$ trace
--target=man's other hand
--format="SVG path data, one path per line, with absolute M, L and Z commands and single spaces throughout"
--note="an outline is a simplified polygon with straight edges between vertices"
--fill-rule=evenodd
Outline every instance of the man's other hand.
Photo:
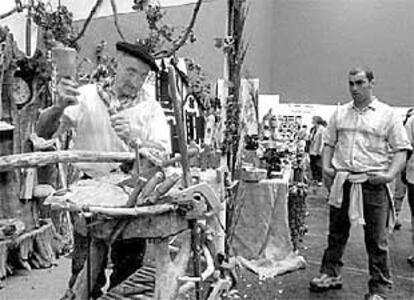
M 131 134 L 131 128 L 129 120 L 126 116 L 116 114 L 110 117 L 112 127 L 113 127 L 116 133 L 119 137 L 125 141 L 129 141 Z
M 387 183 L 391 182 L 394 178 L 388 172 L 382 171 L 379 171 L 375 172 L 369 172 L 367 173 L 368 177 L 368 182 L 374 185 L 386 184 Z
M 58 95 L 55 106 L 64 109 L 68 106 L 78 104 L 78 102 L 77 98 L 79 95 L 78 87 L 78 83 L 70 79 L 64 78 L 62 78 L 58 83 L 56 88 L 57 90 L 57 95 Z
M 336 170 L 334 168 L 330 167 L 324 167 L 322 172 L 323 182 L 325 186 L 329 191 L 332 185 L 336 174 Z
M 336 173 L 336 170 L 332 167 L 324 167 L 323 170 L 323 175 L 329 177 L 333 177 L 331 178 L 335 177 Z

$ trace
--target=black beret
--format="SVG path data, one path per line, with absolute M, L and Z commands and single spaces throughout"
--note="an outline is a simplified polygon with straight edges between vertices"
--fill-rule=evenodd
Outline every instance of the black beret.
M 141 60 L 149 65 L 151 69 L 152 70 L 157 72 L 158 71 L 158 67 L 153 56 L 148 52 L 146 48 L 141 45 L 137 44 L 133 44 L 125 42 L 117 42 L 116 45 L 116 50 L 123 52 L 133 57 L 135 57 Z

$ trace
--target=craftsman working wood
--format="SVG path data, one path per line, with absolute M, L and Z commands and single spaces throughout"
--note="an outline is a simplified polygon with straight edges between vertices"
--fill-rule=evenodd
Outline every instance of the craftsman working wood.
M 119 53 L 113 95 L 108 96 L 114 101 L 109 104 L 103 101 L 101 91 L 97 85 L 88 85 L 78 88 L 78 84 L 69 78 L 62 78 L 57 85 L 57 99 L 56 104 L 42 113 L 37 126 L 38 135 L 47 138 L 51 135 L 58 135 L 73 127 L 76 132 L 73 149 L 106 152 L 121 152 L 130 151 L 130 145 L 134 144 L 139 147 L 150 144 L 159 156 L 164 156 L 171 151 L 169 128 L 160 104 L 145 94 L 141 88 L 150 70 L 157 71 L 157 66 L 152 56 L 141 46 L 120 42 L 115 45 Z M 146 247 L 143 239 L 135 238 L 126 240 L 116 240 L 111 247 L 111 259 L 114 264 L 110 282 L 110 288 L 117 285 L 141 266 Z M 95 255 L 90 255 L 91 260 L 102 260 L 102 263 L 92 263 L 92 265 L 102 265 L 101 270 L 93 270 L 92 277 L 97 276 L 97 282 L 91 288 L 92 292 L 91 296 L 97 299 L 101 294 L 101 288 L 106 282 L 104 271 L 108 249 L 107 241 L 93 238 L 91 252 L 96 251 Z M 72 267 L 72 277 L 69 283 L 69 287 L 73 287 L 78 283 L 77 276 L 82 269 L 87 256 L 87 238 L 79 233 L 78 218 L 75 214 L 74 249 Z M 83 178 L 95 178 L 106 175 L 119 167 L 118 163 L 88 163 L 75 164 L 84 173 Z M 60 119 L 60 125 L 57 132 L 51 132 L 50 128 L 57 128 L 52 123 Z M 141 168 L 154 165 L 147 161 L 141 161 Z

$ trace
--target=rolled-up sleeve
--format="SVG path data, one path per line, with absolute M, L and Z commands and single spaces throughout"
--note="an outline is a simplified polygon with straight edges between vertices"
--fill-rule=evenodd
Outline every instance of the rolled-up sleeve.
M 333 147 L 335 147 L 338 138 L 337 135 L 337 118 L 338 110 L 336 110 L 332 115 L 328 123 L 328 127 L 324 130 L 323 139 L 324 144 Z
M 392 152 L 397 152 L 403 150 L 412 150 L 412 147 L 406 131 L 402 122 L 400 118 L 394 114 L 390 121 L 391 124 L 389 128 L 388 135 L 388 142 L 392 150 Z

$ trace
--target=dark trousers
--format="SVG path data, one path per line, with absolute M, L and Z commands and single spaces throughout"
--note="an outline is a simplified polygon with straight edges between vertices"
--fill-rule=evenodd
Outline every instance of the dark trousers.
M 411 229 L 412 227 L 411 234 L 412 243 L 414 246 L 414 184 L 410 183 L 408 183 L 407 186 L 407 197 L 410 208 L 411 214 Z
M 111 246 L 111 251 L 110 255 L 113 266 L 112 272 L 110 278 L 109 290 L 123 281 L 137 270 L 142 267 L 146 248 L 146 240 L 137 238 L 136 239 L 120 240 L 115 241 Z M 72 254 L 72 274 L 69 283 L 69 287 L 72 288 L 78 275 L 81 271 L 86 261 L 88 253 L 88 242 L 86 237 L 74 231 L 74 248 Z M 102 240 L 103 245 L 107 250 L 102 268 L 98 276 L 97 282 L 91 291 L 91 295 L 93 298 L 97 298 L 102 295 L 101 289 L 105 286 L 106 282 L 105 270 L 107 263 L 107 259 L 109 248 L 106 244 L 106 242 Z
M 310 155 L 310 166 L 312 175 L 312 179 L 318 181 L 318 182 L 322 182 L 322 160 L 321 155 Z
M 372 185 L 368 183 L 362 183 L 364 215 L 366 225 L 364 225 L 365 239 L 365 244 L 368 255 L 368 259 L 370 279 L 368 284 L 370 293 L 377 294 L 386 298 L 388 290 L 391 288 L 392 284 L 389 268 L 389 256 L 387 234 L 387 222 L 389 207 L 389 200 L 385 185 Z M 338 276 L 343 265 L 342 258 L 349 235 L 350 227 L 350 222 L 348 216 L 349 200 L 349 196 L 351 184 L 347 181 L 344 185 L 344 194 L 342 208 L 330 207 L 328 246 L 323 256 L 321 269 L 321 273 L 325 273 L 331 276 Z

